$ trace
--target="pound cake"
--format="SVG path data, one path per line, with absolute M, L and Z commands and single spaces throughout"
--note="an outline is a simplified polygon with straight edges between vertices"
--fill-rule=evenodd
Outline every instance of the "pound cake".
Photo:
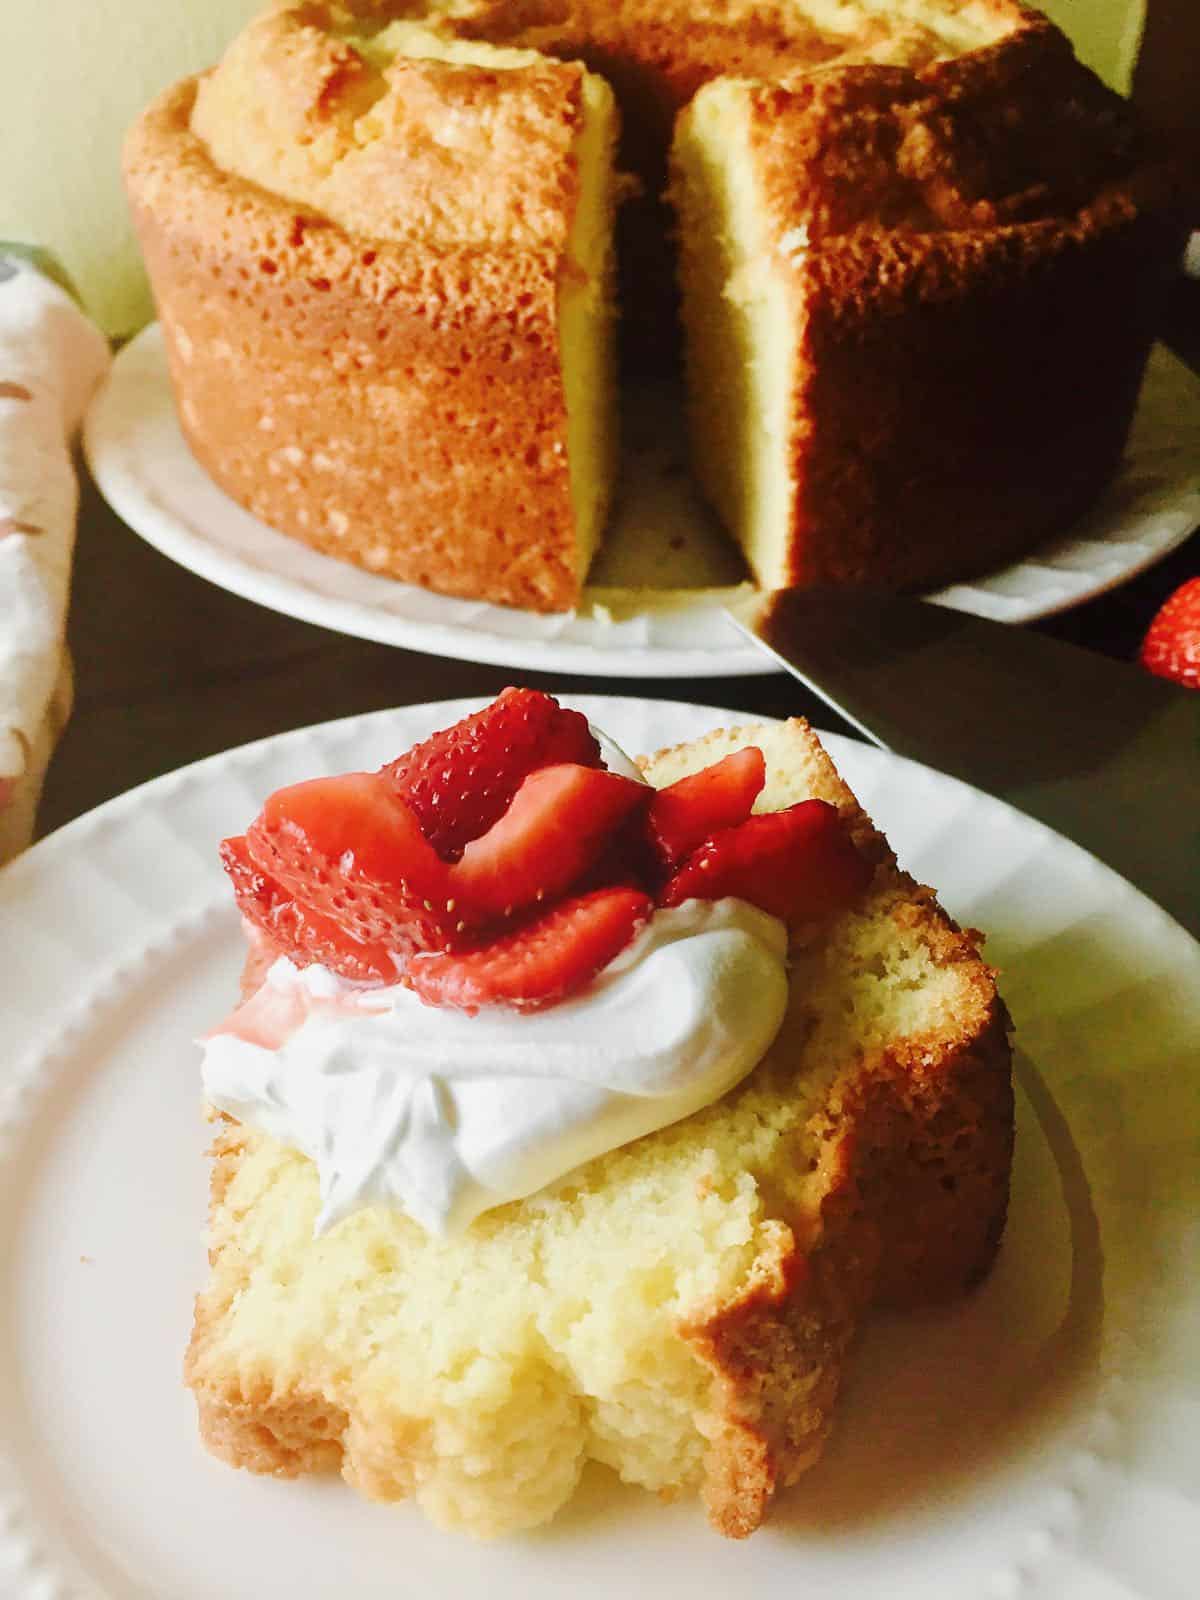
M 229 1463 L 282 1477 L 334 1470 L 372 1500 L 414 1499 L 438 1525 L 489 1538 L 543 1523 L 570 1497 L 589 1459 L 664 1497 L 699 1495 L 719 1532 L 741 1538 L 760 1526 L 776 1494 L 816 1463 L 830 1429 L 842 1369 L 859 1320 L 873 1304 L 920 1305 L 966 1291 L 989 1270 L 1004 1228 L 1013 1133 L 1008 1020 L 976 933 L 955 926 L 933 894 L 904 874 L 806 723 L 730 728 L 643 760 L 648 838 L 675 837 L 675 864 L 646 925 L 708 905 L 772 919 L 789 948 L 773 1038 L 711 1102 L 539 1182 L 528 1178 L 453 1231 L 424 1225 L 397 1205 L 357 1200 L 332 1222 L 324 1162 L 333 1132 L 309 1129 L 316 1161 L 268 1123 L 303 1062 L 289 1059 L 261 1099 L 268 1125 L 233 1117 L 243 1102 L 206 1076 L 206 1093 L 225 1110 L 213 1153 L 209 1284 L 199 1296 L 186 1368 L 207 1446 Z M 253 1009 L 271 987 L 263 973 L 283 947 L 300 963 L 318 951 L 360 977 L 368 947 L 328 933 L 326 913 L 370 937 L 381 895 L 379 875 L 351 890 L 328 865 L 345 839 L 320 854 L 307 880 L 287 873 L 338 784 L 396 783 L 443 856 L 479 865 L 444 824 L 470 760 L 484 774 L 471 792 L 512 783 L 512 768 L 593 758 L 581 749 L 508 737 L 509 754 L 482 759 L 495 729 L 545 714 L 545 697 L 509 690 L 490 709 L 376 774 L 283 790 L 224 855 L 253 935 L 245 982 Z M 403 978 L 437 1003 L 479 1010 L 455 1038 L 499 1013 L 532 1054 L 539 1019 L 582 1017 L 584 1053 L 602 1053 L 605 1031 L 586 1006 L 619 964 L 591 946 L 579 992 L 563 997 L 567 943 L 527 945 L 525 965 L 485 952 L 410 954 Z M 556 909 L 629 893 L 630 868 L 613 865 L 612 840 Z M 773 996 L 738 979 L 741 1027 L 754 1031 Z M 771 834 L 794 823 L 807 831 L 794 852 L 768 860 Z M 484 837 L 514 839 L 518 797 Z M 371 1098 L 374 1143 L 388 1142 L 383 1093 Z M 522 783 L 560 784 L 569 767 L 553 764 Z M 324 884 L 299 911 L 281 889 Z M 659 985 L 655 1006 L 668 1011 L 680 986 Z M 474 836 L 497 811 L 490 801 L 465 830 Z M 631 861 L 628 816 L 615 835 Z M 345 1085 L 346 1048 L 330 1071 Z M 475 981 L 451 993 L 447 972 Z
M 183 428 L 196 457 L 236 499 L 274 526 L 329 554 L 447 593 L 553 612 L 576 605 L 614 494 L 614 253 L 620 253 L 624 359 L 636 369 L 672 348 L 678 258 L 695 474 L 760 583 L 931 586 L 980 571 L 1027 549 L 1086 505 L 1116 464 L 1133 410 L 1159 282 L 1181 239 L 1161 161 L 1144 145 L 1124 103 L 1077 62 L 1059 30 L 1018 0 L 788 0 L 733 7 L 720 0 L 309 0 L 278 6 L 250 24 L 211 73 L 167 91 L 130 132 L 126 182 L 157 301 Z

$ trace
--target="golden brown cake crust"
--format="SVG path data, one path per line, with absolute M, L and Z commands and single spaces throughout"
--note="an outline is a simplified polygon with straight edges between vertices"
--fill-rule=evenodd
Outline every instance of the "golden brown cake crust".
M 438 250 L 495 249 L 502 252 L 545 249 L 558 257 L 566 246 L 578 186 L 571 158 L 580 123 L 581 65 L 527 54 L 502 65 L 499 52 L 490 65 L 399 54 L 388 65 L 375 65 L 336 32 L 338 8 L 309 4 L 260 16 L 239 33 L 216 70 L 201 77 L 189 124 L 217 166 L 286 199 L 305 202 L 352 236 Z M 419 39 L 431 47 L 435 37 L 422 32 Z
M 1007 1083 L 1009 1051 L 1004 1010 L 997 1005 L 987 1031 L 963 1049 L 941 1053 L 932 1073 L 915 1074 L 910 1063 L 884 1058 L 869 1064 L 843 1090 L 825 1132 L 828 1185 L 813 1238 L 804 1249 L 788 1240 L 770 1277 L 744 1298 L 686 1331 L 718 1376 L 720 1402 L 703 1494 L 712 1522 L 726 1536 L 743 1537 L 759 1526 L 777 1489 L 793 1483 L 817 1459 L 830 1429 L 845 1354 L 864 1310 L 873 1303 L 924 1304 L 964 1291 L 982 1278 L 990 1267 L 1003 1232 L 1012 1144 L 1012 1099 Z M 949 1130 L 940 1140 L 930 1132 L 939 1126 Z
M 1009 1021 L 991 971 L 979 957 L 980 936 L 951 922 L 932 893 L 898 870 L 890 849 L 802 722 L 791 725 L 809 745 L 806 791 L 839 807 L 877 874 L 869 896 L 902 937 L 922 941 L 939 967 L 961 971 L 967 996 L 961 1022 L 844 1064 L 804 1132 L 806 1152 L 816 1137 L 815 1177 L 801 1207 L 768 1227 L 768 1242 L 738 1295 L 694 1308 L 677 1331 L 713 1376 L 708 1401 L 694 1421 L 707 1446 L 701 1490 L 712 1524 L 727 1537 L 744 1538 L 761 1524 L 778 1489 L 793 1482 L 817 1460 L 830 1429 L 844 1358 L 863 1313 L 872 1304 L 918 1305 L 963 1292 L 989 1271 L 1004 1229 L 1013 1140 Z M 231 1464 L 282 1476 L 336 1468 L 366 1493 L 393 1499 L 413 1473 L 393 1418 L 387 1438 L 374 1436 L 369 1418 L 351 1417 L 329 1396 L 255 1379 L 250 1389 L 205 1358 L 211 1341 L 220 1344 L 227 1307 L 208 1292 L 199 1296 L 185 1375 L 197 1393 L 202 1436 L 213 1451 Z M 242 1157 L 245 1136 L 229 1123 L 215 1142 L 211 1200 L 214 1220 Z M 700 765 L 754 734 L 747 728 L 682 748 Z M 245 978 L 250 989 L 260 982 L 267 953 L 252 949 Z
M 819 1136 L 819 1184 L 811 1213 L 793 1223 L 744 1296 L 698 1315 L 682 1331 L 717 1377 L 704 1496 L 711 1522 L 727 1537 L 743 1537 L 758 1528 L 777 1489 L 793 1483 L 819 1456 L 831 1425 L 844 1357 L 864 1311 L 873 1303 L 915 1307 L 959 1294 L 986 1276 L 1000 1244 L 1007 1212 L 1014 1125 L 1008 1014 L 996 991 L 994 972 L 980 960 L 981 934 L 959 928 L 945 913 L 933 892 L 898 869 L 890 849 L 818 744 L 810 792 L 838 806 L 863 853 L 876 862 L 875 893 L 905 936 L 917 935 L 932 950 L 939 965 L 962 968 L 975 998 L 968 1025 L 851 1063 L 839 1076 L 810 1130 Z
M 162 95 L 134 126 L 126 145 L 126 178 L 136 223 L 156 292 L 183 428 L 194 453 L 218 483 L 263 520 L 322 551 L 436 590 L 538 609 L 565 609 L 579 594 L 566 441 L 566 406 L 558 354 L 557 289 L 562 247 L 554 239 L 538 248 L 453 250 L 354 238 L 322 217 L 218 169 L 188 125 L 196 87 L 189 81 Z
M 727 75 L 773 81 L 838 62 L 867 59 L 917 67 L 946 54 L 947 42 L 930 26 L 880 10 L 855 17 L 845 10 L 836 30 L 808 18 L 789 0 L 756 0 L 752 3 L 697 5 L 690 0 L 484 0 L 450 9 L 435 3 L 425 8 L 429 15 L 444 14 L 448 25 L 464 36 L 531 47 L 562 58 L 589 60 L 597 71 L 623 73 L 631 81 L 637 76 L 670 115 L 681 108 L 705 82 Z M 1023 24 L 1029 13 L 1009 0 L 995 0 L 987 6 L 940 5 L 942 18 L 974 12 L 980 39 Z M 361 8 L 364 13 L 395 10 L 386 1 Z

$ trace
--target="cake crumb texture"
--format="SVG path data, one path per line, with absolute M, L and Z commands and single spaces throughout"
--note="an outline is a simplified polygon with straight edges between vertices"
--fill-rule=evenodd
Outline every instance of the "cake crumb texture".
M 865 901 L 824 929 L 793 928 L 791 1006 L 776 1044 L 743 1084 L 709 1108 L 592 1162 L 530 1198 L 484 1214 L 458 1239 L 433 1238 L 400 1212 L 366 1208 L 314 1240 L 319 1185 L 310 1160 L 251 1129 L 223 1122 L 214 1147 L 209 1285 L 199 1297 L 186 1368 L 208 1447 L 233 1464 L 282 1476 L 335 1469 L 372 1500 L 415 1499 L 436 1524 L 488 1538 L 543 1523 L 569 1498 L 588 1459 L 608 1464 L 626 1481 L 665 1494 L 700 1494 L 718 1530 L 739 1538 L 759 1526 L 775 1493 L 815 1463 L 828 1432 L 845 1352 L 870 1302 L 921 1303 L 964 1290 L 988 1270 L 1003 1228 L 1013 1130 L 1006 1016 L 974 934 L 956 928 L 928 891 L 908 880 L 803 723 L 731 731 L 649 759 L 646 775 L 660 786 L 749 742 L 763 746 L 770 776 L 759 806 L 771 809 L 814 794 L 840 806 L 876 871 Z

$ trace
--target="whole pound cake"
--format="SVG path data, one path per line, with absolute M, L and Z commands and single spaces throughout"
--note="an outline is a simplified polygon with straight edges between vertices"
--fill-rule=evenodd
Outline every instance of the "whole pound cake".
M 225 1121 L 214 1148 L 209 1285 L 199 1297 L 186 1369 L 208 1447 L 231 1463 L 284 1477 L 332 1469 L 377 1501 L 413 1497 L 437 1524 L 490 1537 L 545 1521 L 568 1499 L 589 1459 L 665 1496 L 700 1494 L 718 1531 L 739 1538 L 759 1527 L 776 1493 L 816 1463 L 831 1426 L 842 1369 L 859 1320 L 872 1304 L 916 1305 L 964 1292 L 988 1271 L 1004 1229 L 1013 1131 L 1007 1016 L 975 933 L 956 927 L 929 890 L 906 876 L 805 723 L 727 729 L 640 763 L 659 790 L 752 746 L 764 752 L 766 779 L 754 810 L 777 817 L 815 798 L 826 803 L 858 873 L 823 909 L 791 917 L 786 1010 L 773 1044 L 735 1088 L 681 1120 L 619 1146 L 442 1237 L 393 1206 L 366 1205 L 314 1237 L 323 1195 L 312 1159 L 245 1122 Z M 239 899 L 265 926 L 262 875 L 242 878 Z M 251 992 L 263 979 L 261 948 L 246 971 Z
M 127 187 L 156 295 L 184 430 L 199 460 L 244 506 L 318 549 L 443 592 L 551 611 L 577 603 L 613 497 L 615 255 L 620 253 L 625 357 L 642 367 L 672 345 L 677 238 L 696 475 L 761 583 L 932 585 L 984 569 L 1028 547 L 1084 506 L 1114 467 L 1132 414 L 1158 283 L 1181 239 L 1161 162 L 1143 145 L 1124 104 L 1075 60 L 1063 35 L 1018 0 L 779 0 L 760 6 L 674 0 L 335 0 L 282 6 L 250 24 L 211 74 L 166 93 L 133 128 L 126 152 Z

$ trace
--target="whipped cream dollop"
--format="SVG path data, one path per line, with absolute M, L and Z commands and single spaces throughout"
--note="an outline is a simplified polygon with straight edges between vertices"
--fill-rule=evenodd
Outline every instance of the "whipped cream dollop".
M 319 1170 L 321 1202 L 315 1231 L 323 1233 L 355 1210 L 375 1204 L 400 1208 L 433 1233 L 455 1233 L 491 1207 L 529 1195 L 590 1159 L 691 1114 L 725 1094 L 760 1061 L 780 1027 L 788 1002 L 784 923 L 741 899 L 722 898 L 657 911 L 626 949 L 579 996 L 530 1015 L 490 1006 L 473 1015 L 426 1005 L 405 987 L 356 985 L 316 965 L 299 969 L 285 957 L 274 962 L 261 989 L 204 1042 L 203 1087 L 212 1106 L 308 1154 Z

